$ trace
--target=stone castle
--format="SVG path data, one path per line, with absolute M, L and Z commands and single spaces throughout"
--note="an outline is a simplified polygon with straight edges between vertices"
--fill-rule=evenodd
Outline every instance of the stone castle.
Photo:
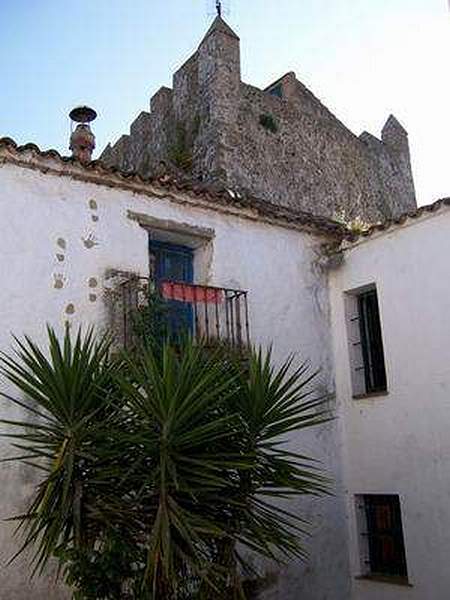
M 162 87 L 151 99 L 150 112 L 142 112 L 131 125 L 130 135 L 124 135 L 113 145 L 108 144 L 100 158 L 107 165 L 138 173 L 144 177 L 166 170 L 176 170 L 194 180 L 216 184 L 258 197 L 271 203 L 330 217 L 343 212 L 349 218 L 360 217 L 367 221 L 385 220 L 416 208 L 414 185 L 411 169 L 407 132 L 393 115 L 389 116 L 379 139 L 365 131 L 358 137 L 347 128 L 290 72 L 262 90 L 242 82 L 240 74 L 240 39 L 219 15 L 204 37 L 197 50 L 173 75 L 173 89 Z

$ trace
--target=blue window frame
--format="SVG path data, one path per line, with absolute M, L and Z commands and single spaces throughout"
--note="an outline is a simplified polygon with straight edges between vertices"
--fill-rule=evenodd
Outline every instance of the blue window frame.
M 152 240 L 150 237 L 149 242 L 149 250 L 150 254 L 153 258 L 153 271 L 152 275 L 157 285 L 164 281 L 173 281 L 185 283 L 193 283 L 194 272 L 193 271 L 193 250 L 185 246 Z M 193 312 L 191 304 L 182 302 L 175 300 L 168 300 L 168 322 L 169 328 L 172 334 L 181 332 L 183 330 L 192 332 L 193 328 Z
M 150 252 L 154 258 L 154 277 L 157 283 L 165 280 L 176 281 L 186 283 L 193 283 L 193 253 L 192 249 L 185 246 L 171 244 L 169 243 L 150 240 Z

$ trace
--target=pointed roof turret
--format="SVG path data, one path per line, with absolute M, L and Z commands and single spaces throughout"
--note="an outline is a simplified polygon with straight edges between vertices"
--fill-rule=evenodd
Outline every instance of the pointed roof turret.
M 391 114 L 387 120 L 382 130 L 381 137 L 383 144 L 392 151 L 401 154 L 407 155 L 409 161 L 409 153 L 408 134 L 406 130 L 395 117 Z
M 408 135 L 406 130 L 401 124 L 396 117 L 392 114 L 390 114 L 382 130 L 382 136 L 390 133 L 394 131 L 401 134 Z
M 219 14 L 214 20 L 204 37 L 202 43 L 211 35 L 215 33 L 221 33 L 229 36 L 239 41 L 239 38 L 235 32 L 231 28 Z

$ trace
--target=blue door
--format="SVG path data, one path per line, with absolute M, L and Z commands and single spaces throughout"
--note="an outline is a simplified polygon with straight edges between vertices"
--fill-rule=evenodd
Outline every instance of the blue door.
M 181 283 L 193 283 L 193 251 L 189 247 L 151 240 L 150 241 L 149 251 L 153 259 L 153 277 L 158 287 L 164 281 L 175 281 Z M 193 316 L 192 305 L 188 302 L 183 302 L 175 300 L 167 300 L 168 313 L 167 317 L 169 330 L 172 335 L 180 334 L 184 331 L 192 332 L 193 324 Z

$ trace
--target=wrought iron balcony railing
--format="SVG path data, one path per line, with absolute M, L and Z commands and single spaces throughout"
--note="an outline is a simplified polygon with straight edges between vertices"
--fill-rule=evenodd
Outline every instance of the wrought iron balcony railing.
M 173 334 L 185 330 L 192 334 L 194 338 L 203 338 L 207 342 L 222 341 L 234 347 L 242 347 L 250 344 L 248 297 L 247 291 L 211 286 L 206 286 L 166 280 L 162 281 L 156 286 L 150 279 L 136 276 L 123 281 L 120 286 L 123 322 L 123 340 L 126 347 L 133 341 L 134 314 L 144 314 L 149 304 L 149 298 L 157 296 L 164 307 L 162 317 L 166 322 L 168 330 Z

